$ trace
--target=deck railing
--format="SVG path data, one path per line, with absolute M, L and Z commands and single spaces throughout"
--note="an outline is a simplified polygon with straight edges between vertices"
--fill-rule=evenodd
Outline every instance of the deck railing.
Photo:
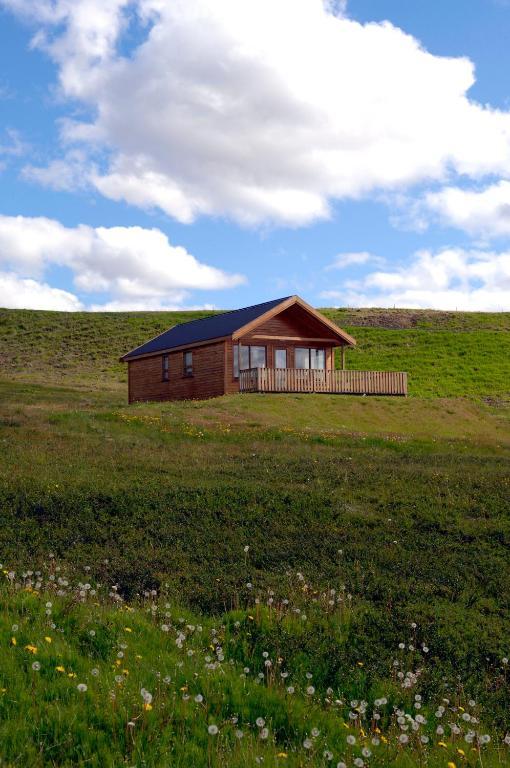
M 239 378 L 241 392 L 284 392 L 325 393 L 342 394 L 407 395 L 407 372 L 339 370 L 282 369 L 270 368 L 254 368 L 241 371 Z

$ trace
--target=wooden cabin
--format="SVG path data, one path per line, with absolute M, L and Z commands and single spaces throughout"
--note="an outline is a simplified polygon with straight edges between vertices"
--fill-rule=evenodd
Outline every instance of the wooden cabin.
M 175 326 L 119 358 L 128 364 L 128 402 L 188 399 L 202 399 L 239 392 L 314 392 L 364 394 L 407 394 L 406 373 L 359 371 L 345 371 L 345 349 L 357 344 L 350 335 L 297 296 L 290 296 L 184 323 Z M 335 371 L 335 351 L 339 347 L 341 351 L 342 368 Z

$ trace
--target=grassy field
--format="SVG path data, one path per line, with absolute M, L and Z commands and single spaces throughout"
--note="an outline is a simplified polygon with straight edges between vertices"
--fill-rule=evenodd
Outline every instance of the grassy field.
M 411 397 L 403 399 L 309 395 L 224 397 L 205 402 L 125 405 L 125 372 L 116 357 L 179 319 L 156 313 L 88 315 L 5 311 L 0 314 L 0 561 L 6 571 L 0 632 L 0 755 L 5 765 L 245 766 L 263 756 L 265 765 L 365 765 L 386 766 L 509 765 L 504 738 L 510 725 L 505 658 L 510 657 L 510 345 L 510 315 L 384 311 L 330 311 L 360 342 L 348 355 L 349 367 L 409 370 Z M 65 596 L 52 594 L 50 551 L 70 574 Z M 193 656 L 175 646 L 180 616 L 205 634 L 187 632 Z M 77 583 L 103 583 L 105 595 L 82 604 Z M 128 643 L 128 676 L 114 669 L 120 643 Z M 416 723 L 415 695 L 421 696 L 427 724 Z M 143 709 L 141 686 L 154 693 L 153 710 Z M 289 671 L 295 691 L 291 704 L 280 670 Z M 107 594 L 114 583 L 128 603 L 119 605 Z M 437 706 L 445 706 L 445 733 L 438 732 Z M 34 592 L 35 579 L 21 574 L 41 569 L 41 587 Z M 383 699 L 381 721 L 372 719 L 375 699 Z M 267 720 L 268 739 L 261 739 L 256 717 Z M 226 657 L 213 671 L 203 666 L 217 661 L 217 645 Z M 268 678 L 263 651 L 279 671 Z M 412 686 L 403 688 L 398 673 L 411 673 Z M 313 675 L 314 695 L 307 694 L 307 671 Z M 87 640 L 91 626 L 105 646 Z M 147 590 L 157 591 L 153 616 Z M 54 603 L 54 620 L 44 612 L 47 601 Z M 482 748 L 480 735 L 491 734 L 491 744 Z M 462 720 L 462 707 L 478 721 Z M 220 728 L 217 735 L 206 732 L 211 722 Z M 213 627 L 222 641 L 210 642 Z M 408 733 L 409 746 L 397 740 Z

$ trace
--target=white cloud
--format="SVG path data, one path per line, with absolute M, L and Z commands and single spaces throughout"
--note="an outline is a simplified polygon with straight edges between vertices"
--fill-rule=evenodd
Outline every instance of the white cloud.
M 362 265 L 372 263 L 382 264 L 384 261 L 382 258 L 368 252 L 362 251 L 364 252 L 350 252 L 338 254 L 330 265 L 327 266 L 326 270 L 339 269 L 344 269 L 354 265 Z
M 456 172 L 478 178 L 486 174 L 510 174 L 510 114 L 471 102 L 467 94 L 475 79 L 473 64 L 465 58 L 437 57 L 426 52 L 417 40 L 388 23 L 360 24 L 344 15 L 344 2 L 311 0 L 109 0 L 0 0 L 5 6 L 39 24 L 33 43 L 45 49 L 58 65 L 62 96 L 85 103 L 95 116 L 90 123 L 66 123 L 64 139 L 82 142 L 91 151 L 101 145 L 112 153 L 101 174 L 90 168 L 89 181 L 104 195 L 142 207 L 156 207 L 186 223 L 201 215 L 226 215 L 246 224 L 268 221 L 297 225 L 328 216 L 330 200 L 361 196 L 377 189 L 398 189 L 423 180 L 441 180 Z M 126 47 L 124 36 L 129 24 L 137 26 Z
M 65 267 L 72 271 L 75 289 L 81 294 L 107 294 L 109 302 L 125 308 L 160 308 L 181 303 L 192 289 L 205 290 L 229 288 L 244 282 L 242 275 L 228 273 L 200 262 L 182 247 L 171 245 L 166 235 L 158 229 L 146 229 L 139 227 L 91 227 L 83 225 L 73 228 L 66 228 L 60 222 L 42 217 L 36 218 L 0 216 L 0 265 L 22 278 L 41 280 L 49 267 Z
M 510 180 L 501 180 L 481 190 L 476 190 L 453 187 L 447 187 L 437 192 L 430 192 L 425 197 L 424 203 L 426 208 L 436 214 L 443 223 L 463 230 L 472 235 L 480 235 L 487 238 L 491 238 L 510 235 Z
M 449 310 L 510 311 L 510 252 L 497 253 L 456 249 L 444 249 L 436 253 L 425 251 L 417 252 L 410 264 L 390 271 L 375 271 L 356 281 L 346 281 L 340 289 L 325 291 L 321 297 L 349 306 L 360 306 L 427 308 Z
M 35 309 L 67 311 L 76 311 L 84 308 L 79 299 L 71 293 L 31 279 L 23 279 L 12 273 L 0 272 L 0 306 L 9 308 L 18 309 L 26 308 Z

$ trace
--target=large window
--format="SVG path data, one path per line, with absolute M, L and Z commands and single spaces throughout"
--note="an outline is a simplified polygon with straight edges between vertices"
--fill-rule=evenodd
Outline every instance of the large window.
M 239 377 L 239 371 L 254 368 L 266 367 L 266 347 L 262 346 L 240 345 L 234 345 L 233 354 L 233 373 L 234 377 Z
M 325 370 L 325 349 L 305 348 L 295 348 L 295 367 L 302 369 L 310 369 Z
M 169 381 L 169 358 L 168 354 L 166 354 L 162 356 L 162 381 L 164 382 Z
M 185 351 L 183 354 L 183 376 L 193 376 L 193 355 L 192 351 Z

